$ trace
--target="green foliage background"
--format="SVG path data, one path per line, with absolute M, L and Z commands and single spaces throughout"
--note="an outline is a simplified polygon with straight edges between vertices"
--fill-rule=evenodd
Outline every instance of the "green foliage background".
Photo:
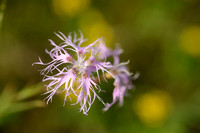
M 84 0 L 80 1 L 75 9 L 71 8 L 70 0 L 66 0 L 64 6 L 72 12 L 62 13 L 56 13 L 55 4 L 52 0 L 0 0 L 0 132 L 5 133 L 93 133 L 179 133 L 200 133 L 200 1 L 196 0 L 108 0 L 90 0 L 85 7 L 83 4 Z M 41 94 L 46 90 L 41 82 L 42 78 L 38 71 L 43 68 L 39 66 L 32 66 L 32 63 L 38 61 L 38 55 L 47 62 L 49 59 L 48 55 L 43 50 L 52 48 L 48 41 L 49 37 L 59 43 L 59 40 L 52 32 L 61 31 L 67 35 L 70 32 L 77 31 L 81 29 L 88 39 L 104 36 L 107 41 L 108 46 L 114 47 L 116 43 L 120 43 L 124 51 L 121 57 L 122 61 L 130 60 L 129 68 L 133 72 L 140 71 L 140 77 L 132 83 L 136 86 L 125 99 L 123 107 L 119 108 L 117 104 L 105 113 L 102 112 L 103 105 L 97 99 L 88 114 L 88 117 L 78 112 L 78 106 L 70 106 L 70 102 L 63 108 L 63 95 L 58 95 L 54 96 L 53 103 L 47 105 L 42 100 L 46 97 Z M 161 106 L 156 104 L 155 107 L 147 102 L 146 107 L 142 110 L 136 105 L 140 103 L 139 98 L 153 91 L 155 90 L 163 92 L 170 98 L 170 110 L 167 109 L 166 103 L 161 101 Z M 100 86 L 105 89 L 107 93 L 101 94 L 109 103 L 112 99 L 113 81 L 107 83 Z M 168 112 L 161 116 L 160 120 L 156 121 L 156 117 L 150 108 L 154 111 L 162 106 Z M 151 121 L 144 119 L 139 112 L 144 112 L 151 117 Z M 62 2 L 62 0 L 58 0 L 55 2 Z M 157 95 L 162 98 L 164 95 Z M 94 37 L 92 33 L 96 33 Z

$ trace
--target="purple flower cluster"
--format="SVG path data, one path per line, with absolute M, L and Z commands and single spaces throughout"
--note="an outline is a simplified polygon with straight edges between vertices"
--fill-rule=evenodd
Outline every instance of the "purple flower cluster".
M 118 101 L 120 105 L 122 105 L 124 96 L 128 89 L 132 89 L 132 79 L 131 75 L 126 65 L 129 63 L 127 62 L 120 63 L 119 56 L 122 52 L 122 50 L 118 48 L 114 50 L 107 48 L 104 42 L 101 38 L 86 46 L 81 46 L 87 41 L 83 37 L 81 31 L 79 38 L 76 33 L 70 34 L 66 37 L 63 33 L 59 32 L 55 34 L 62 40 L 61 44 L 57 45 L 51 40 L 49 40 L 51 44 L 54 48 L 50 51 L 46 50 L 46 53 L 51 57 L 52 61 L 45 64 L 39 57 L 39 62 L 33 63 L 47 66 L 41 71 L 41 75 L 44 75 L 43 82 L 48 80 L 49 84 L 45 86 L 47 87 L 47 92 L 44 94 L 48 94 L 47 98 L 47 104 L 50 100 L 52 103 L 52 98 L 55 93 L 61 92 L 65 92 L 65 97 L 64 101 L 66 101 L 68 96 L 71 100 L 71 95 L 76 96 L 76 102 L 73 104 L 80 104 L 80 110 L 86 115 L 95 100 L 95 98 L 99 99 L 105 106 L 104 111 L 108 110 L 112 105 Z M 98 84 L 102 82 L 101 80 L 105 81 L 109 78 L 114 78 L 114 82 L 113 101 L 107 104 L 99 97 L 97 93 L 101 92 L 101 88 Z M 113 64 L 106 59 L 109 57 L 113 57 Z

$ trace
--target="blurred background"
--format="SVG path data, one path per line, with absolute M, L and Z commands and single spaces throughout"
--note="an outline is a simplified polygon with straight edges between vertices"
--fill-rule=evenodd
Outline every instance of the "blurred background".
M 200 0 L 150 0 L 102 0 L 0 0 L 0 133 L 98 133 L 200 133 L 200 25 Z M 132 72 L 140 72 L 140 76 L 137 80 L 133 81 L 135 88 L 129 91 L 129 95 L 125 99 L 123 107 L 118 107 L 117 103 L 105 113 L 102 112 L 103 105 L 97 100 L 94 103 L 87 116 L 78 112 L 79 106 L 71 106 L 68 102 L 63 108 L 63 95 L 54 95 L 53 102 L 47 105 L 43 100 L 45 96 L 41 94 L 46 90 L 41 82 L 42 78 L 38 71 L 43 68 L 40 66 L 32 66 L 32 63 L 38 61 L 39 56 L 45 61 L 49 60 L 48 55 L 43 50 L 52 48 L 48 40 L 49 38 L 57 42 L 61 41 L 52 32 L 61 31 L 67 35 L 70 32 L 78 32 L 79 28 L 83 33 L 91 42 L 98 38 L 104 36 L 107 46 L 114 48 L 116 44 L 120 44 L 124 51 L 121 57 L 121 61 L 125 61 L 130 60 L 129 67 Z M 111 102 L 113 89 L 112 80 L 100 86 L 108 92 L 102 95 L 106 102 Z

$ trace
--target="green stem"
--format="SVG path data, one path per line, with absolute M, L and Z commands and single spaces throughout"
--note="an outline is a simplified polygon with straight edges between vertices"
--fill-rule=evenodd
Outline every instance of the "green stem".
M 0 29 L 1 31 L 2 27 L 4 12 L 6 7 L 6 0 L 2 0 L 0 4 Z

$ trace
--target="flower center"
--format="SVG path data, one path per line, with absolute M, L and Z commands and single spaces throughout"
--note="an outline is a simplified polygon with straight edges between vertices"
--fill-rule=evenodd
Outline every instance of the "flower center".
M 85 70 L 88 66 L 87 60 L 86 62 L 84 59 L 84 58 L 79 58 L 75 63 L 75 65 L 74 65 L 77 70 L 78 68 L 79 74 L 84 72 Z

